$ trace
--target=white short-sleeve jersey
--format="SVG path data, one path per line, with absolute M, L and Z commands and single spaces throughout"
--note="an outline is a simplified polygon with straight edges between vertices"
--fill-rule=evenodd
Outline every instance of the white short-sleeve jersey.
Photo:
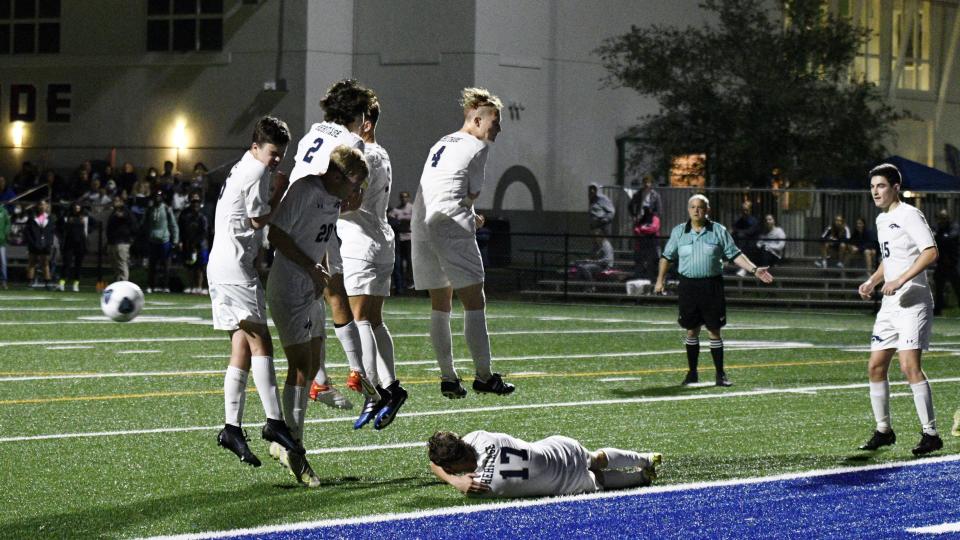
M 341 201 L 327 192 L 318 178 L 309 178 L 290 185 L 271 221 L 271 227 L 279 228 L 289 235 L 300 249 L 313 261 L 320 262 L 326 252 L 328 242 L 336 242 L 335 232 Z M 307 271 L 286 257 L 281 251 L 277 249 L 273 267 L 271 272 L 283 276 L 285 280 L 312 280 Z
M 478 462 L 475 480 L 490 487 L 485 496 L 501 497 L 550 496 L 591 492 L 599 489 L 593 474 L 589 469 L 589 453 L 576 441 L 567 437 L 555 436 L 531 443 L 518 439 L 506 434 L 481 431 L 473 431 L 462 438 L 477 450 Z
M 308 132 L 299 141 L 295 158 L 295 164 L 289 178 L 291 183 L 310 175 L 321 175 L 326 172 L 329 164 L 329 158 L 334 148 L 340 145 L 344 145 L 363 150 L 364 144 L 361 138 L 357 135 L 348 131 L 344 126 L 329 122 L 315 123 Z
M 207 274 L 210 283 L 247 284 L 259 280 L 253 262 L 262 242 L 262 232 L 253 228 L 251 218 L 257 218 L 270 214 L 269 195 L 271 173 L 267 166 L 258 161 L 249 150 L 232 168 L 222 187 L 215 213 L 214 238 L 208 261 Z
M 369 173 L 361 207 L 354 211 L 343 213 L 338 223 L 338 234 L 341 240 L 340 252 L 342 257 L 363 260 L 375 263 L 394 263 L 394 233 L 387 221 L 387 212 L 392 182 L 392 169 L 388 153 L 383 147 L 375 143 L 366 143 L 364 149 L 365 155 L 369 168 Z
M 885 281 L 895 280 L 905 272 L 916 260 L 922 251 L 936 245 L 934 236 L 923 214 L 917 208 L 901 202 L 893 210 L 880 213 L 876 219 L 876 228 L 884 272 Z M 895 303 L 903 307 L 920 303 L 931 303 L 930 290 L 925 271 L 921 272 L 898 290 L 896 294 L 884 297 L 883 303 Z
M 489 148 L 488 144 L 467 133 L 458 131 L 442 138 L 431 148 L 424 166 L 414 206 L 411 227 L 414 236 L 425 237 L 426 226 L 446 215 L 460 225 L 466 233 L 475 234 L 475 218 L 473 208 L 461 205 L 461 201 L 470 193 L 476 194 L 480 192 L 483 185 L 486 161 Z

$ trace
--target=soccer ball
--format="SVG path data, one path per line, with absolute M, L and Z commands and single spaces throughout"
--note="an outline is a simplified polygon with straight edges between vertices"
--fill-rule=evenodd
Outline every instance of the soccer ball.
M 135 318 L 140 312 L 144 305 L 144 294 L 137 284 L 127 281 L 121 281 L 110 284 L 103 292 L 101 298 L 101 308 L 104 314 L 111 319 L 118 322 L 126 322 Z

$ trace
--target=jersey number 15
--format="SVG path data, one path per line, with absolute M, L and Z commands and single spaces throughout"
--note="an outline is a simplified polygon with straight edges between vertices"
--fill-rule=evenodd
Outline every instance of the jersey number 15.
M 510 464 L 511 456 L 518 457 L 521 462 L 525 462 L 529 461 L 528 450 L 519 450 L 508 447 L 501 447 L 500 460 L 500 464 Z M 500 474 L 503 479 L 514 478 L 529 479 L 529 467 L 524 467 L 516 470 L 501 470 Z

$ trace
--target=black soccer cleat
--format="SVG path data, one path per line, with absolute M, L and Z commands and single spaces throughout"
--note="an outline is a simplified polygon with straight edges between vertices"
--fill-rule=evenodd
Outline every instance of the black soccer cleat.
M 693 384 L 698 383 L 699 379 L 698 378 L 698 373 L 695 371 L 688 371 L 684 379 L 681 384 L 683 386 L 687 386 Z
M 725 373 L 726 372 L 718 372 L 716 379 L 716 386 L 721 387 L 731 387 L 734 383 L 730 382 Z
M 463 399 L 467 394 L 467 390 L 463 387 L 461 379 L 457 379 L 453 381 L 442 380 L 440 384 L 440 388 L 442 395 L 450 399 Z
M 943 448 L 943 441 L 939 435 L 931 435 L 923 432 L 921 439 L 917 446 L 912 449 L 913 456 L 922 456 L 932 452 L 934 452 Z
M 859 450 L 874 451 L 884 446 L 893 445 L 896 441 L 895 433 L 892 430 L 885 433 L 879 431 L 875 431 L 871 438 L 865 443 L 859 446 Z
M 287 451 L 295 454 L 304 455 L 306 450 L 293 437 L 284 421 L 275 419 L 268 419 L 263 427 L 261 434 L 263 439 L 271 442 L 275 442 L 284 447 Z
M 239 427 L 227 424 L 219 433 L 217 439 L 218 445 L 232 452 L 239 458 L 241 462 L 249 464 L 255 467 L 261 467 L 261 461 L 252 453 L 247 444 L 248 438 L 245 432 Z
M 472 386 L 474 391 L 481 393 L 494 393 L 498 395 L 507 395 L 511 393 L 515 390 L 515 386 L 509 383 L 503 382 L 501 375 L 497 373 L 493 373 L 491 377 L 485 382 L 478 379 L 475 379 Z
M 408 393 L 404 388 L 400 386 L 399 381 L 395 381 L 387 388 L 390 398 L 376 416 L 374 423 L 374 429 L 379 430 L 383 429 L 390 425 L 394 419 L 397 413 L 408 397 Z

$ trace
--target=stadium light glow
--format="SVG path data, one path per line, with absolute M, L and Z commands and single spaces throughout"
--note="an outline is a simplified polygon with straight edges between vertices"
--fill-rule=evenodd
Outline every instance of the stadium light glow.
M 12 143 L 15 148 L 21 148 L 23 145 L 26 133 L 26 127 L 24 123 L 25 122 L 17 121 L 12 123 L 10 133 Z
M 178 118 L 172 131 L 171 138 L 172 146 L 178 150 L 183 150 L 187 148 L 189 143 L 189 133 L 186 127 L 186 120 L 182 118 Z

